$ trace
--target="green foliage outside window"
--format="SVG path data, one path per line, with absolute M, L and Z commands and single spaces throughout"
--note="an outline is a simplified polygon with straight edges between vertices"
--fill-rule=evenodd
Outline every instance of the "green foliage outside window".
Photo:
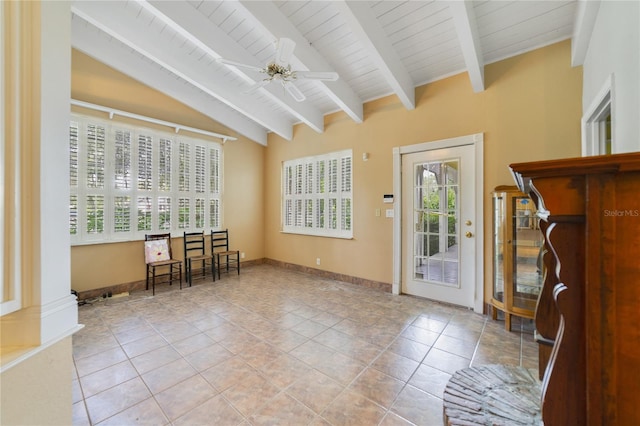
M 455 213 L 457 196 L 456 198 L 456 192 L 453 187 L 446 187 L 447 195 L 447 208 L 443 211 L 440 207 L 440 191 L 432 191 L 423 197 L 423 205 L 427 207 L 427 212 L 447 213 L 447 249 L 456 243 L 456 220 Z M 440 251 L 439 247 L 440 229 L 440 214 L 423 214 L 424 228 L 427 232 L 424 236 L 424 240 L 425 247 L 428 247 L 428 256 L 432 256 Z

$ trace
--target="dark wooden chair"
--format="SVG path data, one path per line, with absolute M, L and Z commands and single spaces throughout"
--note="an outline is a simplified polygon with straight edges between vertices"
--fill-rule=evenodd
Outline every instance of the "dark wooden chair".
M 227 273 L 231 269 L 236 269 L 239 276 L 240 272 L 240 250 L 229 250 L 229 236 L 228 229 L 221 231 L 211 231 L 211 252 L 214 257 L 215 255 L 215 261 L 217 266 L 218 278 L 220 278 L 221 272 L 224 266 L 224 268 Z
M 173 259 L 171 247 L 171 236 L 168 232 L 164 234 L 149 234 L 145 235 L 145 251 L 146 273 L 146 288 L 148 291 L 150 276 L 152 284 L 152 294 L 155 295 L 156 276 L 167 276 L 170 286 L 176 277 L 180 284 L 180 289 L 182 289 L 182 260 Z M 158 275 L 156 270 L 165 268 L 168 268 L 168 272 Z
M 194 272 L 194 263 L 199 266 L 200 272 L 197 276 L 206 277 L 206 268 L 210 265 L 213 278 L 215 282 L 215 264 L 213 260 L 213 256 L 205 253 L 205 236 L 204 231 L 200 232 L 194 232 L 190 233 L 184 232 L 184 240 L 185 274 L 187 283 L 191 286 L 192 284 Z

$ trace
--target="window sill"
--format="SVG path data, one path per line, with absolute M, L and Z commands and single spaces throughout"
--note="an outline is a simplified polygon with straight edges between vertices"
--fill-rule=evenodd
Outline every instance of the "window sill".
M 281 230 L 280 233 L 282 234 L 286 234 L 306 236 L 326 238 L 331 238 L 347 240 L 354 240 L 355 238 L 351 235 L 347 236 L 337 235 L 328 235 L 313 233 L 300 232 L 289 230 Z
M 0 374 L 21 363 L 59 342 L 65 338 L 72 335 L 84 327 L 84 325 L 78 324 L 77 326 L 67 331 L 58 337 L 38 346 L 20 347 L 14 346 L 4 347 L 0 348 Z

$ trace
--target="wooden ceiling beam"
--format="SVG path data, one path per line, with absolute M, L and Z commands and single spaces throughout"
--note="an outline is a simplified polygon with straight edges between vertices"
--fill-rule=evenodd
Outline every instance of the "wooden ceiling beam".
M 467 69 L 474 92 L 478 93 L 485 90 L 484 81 L 484 63 L 473 3 L 470 1 L 467 0 L 463 1 L 454 1 L 450 2 L 450 9 Z

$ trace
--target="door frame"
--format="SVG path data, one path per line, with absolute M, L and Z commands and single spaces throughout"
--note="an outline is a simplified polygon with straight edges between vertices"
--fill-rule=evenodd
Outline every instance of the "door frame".
M 393 148 L 393 189 L 395 196 L 393 208 L 394 213 L 393 228 L 393 271 L 392 294 L 400 294 L 402 275 L 402 243 L 402 183 L 401 168 L 402 155 L 419 152 L 437 150 L 447 148 L 471 145 L 475 146 L 475 166 L 476 170 L 475 183 L 475 229 L 476 233 L 475 240 L 475 278 L 476 284 L 474 292 L 474 311 L 482 314 L 484 306 L 484 218 L 483 153 L 483 133 L 469 135 Z
M 615 81 L 614 74 L 610 74 L 606 79 L 603 85 L 595 96 L 581 119 L 582 149 L 582 156 L 589 156 L 602 155 L 606 154 L 605 148 L 605 141 L 606 137 L 605 128 L 605 122 L 607 115 L 611 115 L 611 153 L 616 153 L 615 146 L 615 122 L 616 114 L 614 114 L 615 105 L 614 100 L 615 97 L 614 86 Z

